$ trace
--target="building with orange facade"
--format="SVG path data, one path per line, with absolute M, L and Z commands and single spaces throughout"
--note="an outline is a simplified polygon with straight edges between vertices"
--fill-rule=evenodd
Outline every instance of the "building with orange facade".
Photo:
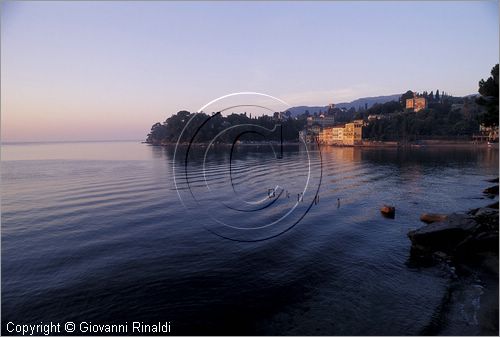
M 409 109 L 414 111 L 417 112 L 426 108 L 427 108 L 427 99 L 423 97 L 417 97 L 415 94 L 414 97 L 409 99 L 406 99 L 406 109 Z
M 347 146 L 362 145 L 362 132 L 363 120 L 355 120 L 353 122 L 326 128 L 323 129 L 319 134 L 318 140 L 320 144 L 329 145 L 342 145 Z

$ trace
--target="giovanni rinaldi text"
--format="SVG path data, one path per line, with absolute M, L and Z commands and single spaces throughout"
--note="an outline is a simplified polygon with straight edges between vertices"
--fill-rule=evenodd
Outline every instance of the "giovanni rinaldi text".
M 164 322 L 148 323 L 133 321 L 135 322 L 126 322 L 122 324 L 101 324 L 83 321 L 78 323 L 70 322 L 61 323 L 49 322 L 47 323 L 41 322 L 34 324 L 20 324 L 13 322 L 8 322 L 5 327 L 8 333 L 26 336 L 35 336 L 44 335 L 46 336 L 61 333 L 99 333 L 103 334 L 132 333 L 167 334 L 171 332 L 171 323 L 167 321 Z

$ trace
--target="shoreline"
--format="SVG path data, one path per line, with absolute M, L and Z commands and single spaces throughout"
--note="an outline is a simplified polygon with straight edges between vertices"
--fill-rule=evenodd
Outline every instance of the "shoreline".
M 420 268 L 437 267 L 447 271 L 449 275 L 449 286 L 443 297 L 442 303 L 436 311 L 434 318 L 421 334 L 426 335 L 498 335 L 499 323 L 499 269 L 498 240 L 498 185 L 484 189 L 483 193 L 495 199 L 495 202 L 476 209 L 470 209 L 465 213 L 439 214 L 422 214 L 421 221 L 428 223 L 419 228 L 408 232 L 408 236 L 411 242 L 410 251 L 410 259 L 414 265 Z M 487 181 L 498 183 L 498 178 Z
M 493 147 L 487 142 L 466 141 L 460 140 L 461 141 L 453 140 L 420 140 L 422 141 L 410 142 L 384 141 L 363 141 L 363 144 L 359 145 L 359 147 L 409 147 L 413 148 L 430 147 L 459 147 L 463 146 L 470 147 Z M 498 148 L 498 143 L 494 143 L 493 146 L 494 147 Z
M 402 143 L 395 141 L 365 141 L 361 144 L 352 145 L 320 144 L 321 147 L 348 148 L 415 148 L 438 147 L 480 147 L 497 149 L 499 148 L 498 143 L 490 144 L 486 142 L 463 141 L 443 140 L 424 140 L 417 142 Z M 280 142 L 273 142 L 238 143 L 237 146 L 252 146 L 275 145 L 280 145 Z M 177 146 L 177 143 L 153 143 L 144 141 L 141 143 L 153 146 Z M 180 143 L 179 146 L 189 146 L 187 145 L 205 147 L 209 146 L 209 143 Z M 303 146 L 303 142 L 291 142 L 289 141 L 281 143 L 285 146 Z M 217 144 L 213 144 L 210 146 L 232 146 L 232 143 L 219 143 Z M 310 145 L 316 145 L 311 143 Z

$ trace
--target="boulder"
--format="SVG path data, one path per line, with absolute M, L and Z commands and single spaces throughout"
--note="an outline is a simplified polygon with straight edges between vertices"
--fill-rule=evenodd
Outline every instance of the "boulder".
M 393 206 L 388 205 L 384 205 L 380 210 L 383 216 L 390 218 L 394 218 L 395 216 L 395 207 Z
M 409 264 L 421 267 L 434 265 L 438 263 L 452 263 L 457 266 L 465 266 L 479 262 L 488 257 L 496 257 L 498 261 L 499 247 L 499 205 L 498 201 L 487 206 L 470 210 L 467 214 L 460 214 L 454 213 L 449 215 L 439 214 L 422 214 L 420 219 L 428 224 L 424 226 L 408 232 L 408 236 L 412 243 L 410 250 Z M 498 185 L 483 190 L 491 198 L 495 198 L 494 194 L 498 194 Z
M 437 251 L 433 253 L 433 258 L 437 260 L 438 261 L 448 261 L 450 260 L 450 256 L 445 253 L 440 251 Z
M 459 260 L 469 259 L 477 255 L 486 253 L 498 256 L 499 228 L 499 210 L 494 208 L 487 207 L 479 208 L 468 214 L 452 214 L 446 217 L 443 221 L 431 223 L 417 230 L 409 231 L 408 236 L 412 242 L 411 253 L 411 258 L 422 261 L 429 260 L 444 260 L 447 255 Z
M 499 211 L 497 208 L 483 207 L 484 208 L 480 208 L 474 213 L 475 217 L 486 217 L 493 218 L 497 217 L 498 219 Z
M 473 254 L 489 252 L 498 252 L 499 246 L 499 237 L 498 232 L 480 232 L 476 235 L 472 235 L 468 237 L 456 247 L 455 252 L 456 256 L 465 257 L 469 257 Z
M 425 213 L 420 216 L 420 220 L 428 224 L 436 222 L 441 222 L 447 219 L 448 216 L 444 214 Z
M 480 226 L 472 215 L 458 214 L 455 213 L 448 216 L 446 220 L 429 224 L 419 229 L 410 231 L 408 235 L 412 243 L 412 248 L 425 252 L 441 251 L 447 254 L 453 253 L 456 247 L 468 237 L 472 235 Z
M 476 221 L 480 224 L 483 231 L 494 231 L 498 232 L 499 224 L 499 210 L 492 208 L 487 207 L 483 208 L 479 208 L 474 215 Z
M 488 208 L 498 209 L 497 210 L 499 209 L 499 203 L 498 201 L 496 202 L 491 204 L 486 207 Z
M 486 194 L 497 195 L 499 194 L 499 185 L 496 185 L 485 189 L 485 190 L 482 192 Z

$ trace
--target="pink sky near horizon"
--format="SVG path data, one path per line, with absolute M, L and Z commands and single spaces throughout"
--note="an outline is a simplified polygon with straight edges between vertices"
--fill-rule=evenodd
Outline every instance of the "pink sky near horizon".
M 443 90 L 458 96 L 476 93 L 478 80 L 488 77 L 492 66 L 498 62 L 498 1 L 477 2 L 411 3 L 387 2 L 375 4 L 344 2 L 302 3 L 240 3 L 110 2 L 2 2 L 1 41 L 1 141 L 143 140 L 153 124 L 180 110 L 196 111 L 207 102 L 232 92 L 257 91 L 281 98 L 293 106 L 346 102 L 362 97 L 396 94 L 409 90 Z M 425 47 L 415 52 L 411 36 L 426 36 Z M 413 22 L 408 22 L 406 12 L 414 11 Z

